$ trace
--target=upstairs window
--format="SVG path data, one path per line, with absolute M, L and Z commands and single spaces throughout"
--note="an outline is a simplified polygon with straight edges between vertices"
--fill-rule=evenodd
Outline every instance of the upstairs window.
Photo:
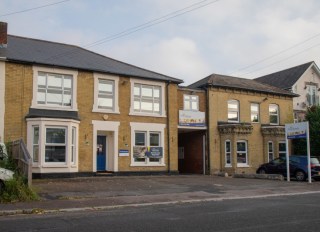
M 71 75 L 56 74 L 43 72 L 39 72 L 37 80 L 37 105 L 58 106 L 64 107 L 71 108 L 72 104 L 72 80 L 73 80 Z
M 270 104 L 269 107 L 269 116 L 270 124 L 275 125 L 279 125 L 279 112 L 278 105 L 274 104 Z
M 154 114 L 161 114 L 161 98 L 161 87 L 159 86 L 148 85 L 138 84 L 134 84 L 134 112 L 142 112 Z
M 119 86 L 119 77 L 117 76 L 98 73 L 94 73 L 94 97 L 93 112 L 108 113 L 112 113 L 119 114 L 119 102 L 118 98 Z
M 308 106 L 319 105 L 319 97 L 317 93 L 318 91 L 317 92 L 317 87 L 314 85 L 307 85 L 307 98 Z
M 229 100 L 228 103 L 228 122 L 239 122 L 239 101 L 235 100 Z
M 194 95 L 184 95 L 184 110 L 195 111 L 199 111 L 199 100 L 198 96 Z
M 251 122 L 259 122 L 260 118 L 259 113 L 259 104 L 257 103 L 251 103 Z
M 114 108 L 114 81 L 110 80 L 100 79 L 98 81 L 98 108 L 101 109 L 108 109 L 113 110 Z

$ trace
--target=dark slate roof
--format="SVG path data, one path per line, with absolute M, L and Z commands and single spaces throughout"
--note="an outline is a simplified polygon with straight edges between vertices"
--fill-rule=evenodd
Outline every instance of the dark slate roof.
M 39 109 L 29 108 L 29 112 L 26 118 L 43 118 L 41 117 L 50 118 L 57 118 L 68 119 L 72 119 L 80 121 L 80 119 L 77 111 L 69 111 L 57 110 L 53 110 Z
M 314 62 L 309 62 L 304 64 L 303 64 L 287 69 L 260 77 L 255 79 L 256 81 L 267 84 L 275 86 L 279 88 L 286 89 L 290 89 L 310 66 Z
M 251 91 L 271 94 L 282 95 L 291 97 L 295 97 L 299 96 L 290 92 L 273 86 L 261 83 L 254 80 L 229 76 L 222 75 L 218 74 L 213 74 L 192 84 L 187 87 L 194 88 L 203 88 L 207 86 L 222 87 L 222 88 L 235 89 Z
M 10 61 L 31 63 L 34 64 L 56 66 L 67 68 L 114 74 L 163 81 L 168 81 L 176 83 L 182 83 L 183 80 L 175 78 L 154 72 L 128 64 L 110 58 L 90 51 L 77 46 L 53 42 L 9 35 L 8 36 L 8 41 L 7 48 L 0 48 L 0 58 L 3 57 Z

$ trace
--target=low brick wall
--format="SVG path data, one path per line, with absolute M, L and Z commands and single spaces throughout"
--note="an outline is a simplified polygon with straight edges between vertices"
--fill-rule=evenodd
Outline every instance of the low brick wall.
M 257 179 L 261 179 L 278 180 L 283 181 L 284 179 L 284 177 L 282 175 L 278 174 L 234 174 L 233 177 L 236 178 L 246 178 Z

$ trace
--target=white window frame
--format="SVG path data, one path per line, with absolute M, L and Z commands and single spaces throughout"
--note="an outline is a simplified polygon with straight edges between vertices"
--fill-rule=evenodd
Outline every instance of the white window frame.
M 142 80 L 131 78 L 130 77 L 131 89 L 131 102 L 130 111 L 129 115 L 140 116 L 162 117 L 166 117 L 165 97 L 166 87 L 165 83 L 161 82 L 151 81 Z M 151 86 L 160 87 L 160 113 L 158 113 L 138 112 L 134 110 L 134 87 L 136 84 L 143 85 Z
M 165 164 L 166 150 L 164 141 L 164 131 L 167 125 L 163 124 L 151 123 L 140 123 L 132 122 L 130 123 L 131 131 L 131 166 L 143 167 L 148 166 L 165 166 Z M 146 133 L 146 146 L 150 146 L 150 133 L 159 133 L 160 135 L 160 147 L 162 147 L 163 151 L 163 156 L 164 157 L 160 158 L 159 162 L 151 162 L 147 157 L 145 161 L 146 162 L 136 162 L 133 156 L 133 148 L 135 145 L 135 133 L 137 132 L 142 132 Z
M 286 150 L 284 151 L 280 151 L 280 144 L 284 144 L 284 148 L 286 149 L 286 142 L 284 141 L 279 141 L 278 146 L 278 154 L 279 156 L 277 157 L 281 157 L 281 154 L 283 154 L 283 157 L 287 157 L 286 156 L 287 151 Z
M 79 121 L 74 120 L 64 119 L 33 118 L 29 118 L 27 121 L 27 147 L 30 153 L 33 154 L 33 147 L 34 143 L 33 138 L 33 128 L 39 126 L 39 155 L 38 162 L 33 162 L 33 172 L 37 173 L 68 172 L 78 172 L 78 150 Z M 46 128 L 66 128 L 66 162 L 45 162 L 45 157 L 46 137 Z M 74 151 L 74 161 L 71 163 L 72 151 Z M 74 141 L 72 137 L 73 135 L 73 130 L 75 130 L 75 136 Z
M 268 157 L 266 158 L 268 158 L 268 162 L 269 162 L 274 159 L 274 143 L 272 141 L 268 141 L 267 148 Z M 271 152 L 270 149 L 270 147 L 271 148 Z M 270 158 L 271 155 L 271 160 Z M 271 147 L 270 146 L 271 144 Z
M 102 74 L 98 73 L 94 73 L 94 97 L 93 112 L 108 113 L 120 114 L 119 109 L 119 77 L 117 76 Z M 99 108 L 98 102 L 99 88 L 98 90 L 99 85 L 99 81 L 100 79 L 102 80 L 106 80 L 113 81 L 114 85 L 113 86 L 113 92 L 114 90 L 113 97 L 113 109 L 105 109 Z
M 246 167 L 250 166 L 248 164 L 248 142 L 245 140 L 238 140 L 236 143 L 236 149 L 237 163 L 237 167 Z M 239 163 L 238 160 L 238 155 L 239 153 L 244 154 L 245 154 L 246 159 L 246 163 Z M 246 150 L 244 151 L 238 151 L 238 143 L 245 143 L 245 146 Z
M 240 120 L 240 112 L 239 107 L 240 109 L 240 104 L 238 100 L 234 100 L 234 99 L 232 100 L 228 100 L 227 104 L 228 116 L 227 114 L 228 120 L 228 122 L 239 122 Z M 236 113 L 237 115 L 237 120 L 233 120 L 229 119 L 229 113 Z M 229 104 L 233 104 L 235 103 L 237 107 L 237 109 L 231 109 L 229 108 Z
M 184 110 L 191 111 L 199 111 L 199 96 L 195 95 L 190 95 L 184 94 L 183 97 L 183 102 Z M 196 103 L 196 108 L 193 108 L 193 103 Z M 193 99 L 194 98 L 196 99 Z
M 32 159 L 33 163 L 38 163 L 39 161 L 39 157 L 40 153 L 39 148 L 40 132 L 40 130 L 39 125 L 34 125 L 36 126 L 32 126 L 32 136 L 33 134 L 32 139 Z M 36 128 L 38 131 L 38 139 L 39 140 L 35 141 L 35 135 L 34 137 L 35 131 Z M 37 158 L 35 160 L 35 153 L 37 150 L 37 155 L 36 153 Z M 38 149 L 35 149 L 36 148 Z
M 51 146 L 58 147 L 65 147 L 65 158 L 64 156 L 65 161 L 63 162 L 56 162 L 46 161 L 46 155 L 44 152 L 44 163 L 47 164 L 58 164 L 56 165 L 63 164 L 67 164 L 68 158 L 67 159 L 68 151 L 68 140 L 67 142 L 68 136 L 68 128 L 63 126 L 54 126 L 46 125 L 45 128 L 45 137 L 44 142 L 45 150 L 46 152 L 46 148 Z M 62 143 L 48 143 L 47 140 L 47 130 L 50 129 L 57 129 L 64 130 L 65 132 L 64 142 Z M 70 145 L 71 147 L 71 144 Z
M 226 140 L 225 143 L 225 167 L 232 167 L 232 144 L 230 140 Z M 227 162 L 227 158 L 228 154 L 230 157 L 230 163 Z M 227 143 L 229 144 L 230 150 L 231 151 L 227 151 Z
M 42 109 L 64 110 L 67 111 L 78 111 L 77 100 L 77 81 L 78 71 L 64 69 L 56 68 L 52 68 L 36 66 L 33 66 L 33 96 L 31 108 Z M 40 72 L 47 73 L 64 75 L 68 75 L 72 77 L 72 81 L 71 100 L 71 106 L 64 106 L 50 105 L 38 104 L 37 100 L 38 86 L 38 73 Z
M 279 106 L 276 104 L 269 104 L 269 119 L 270 125 L 279 125 L 279 120 L 280 122 L 279 115 L 280 115 L 279 110 Z M 273 107 L 276 106 L 277 110 L 277 113 L 276 114 L 272 113 L 270 108 Z M 272 123 L 271 120 L 271 116 L 275 116 L 277 117 L 277 121 L 276 123 Z
M 307 85 L 307 92 L 309 96 L 308 102 L 310 107 L 311 106 L 317 105 L 319 97 L 317 93 L 318 92 L 317 90 L 317 86 L 313 85 Z
M 260 107 L 259 103 L 251 103 L 250 105 L 251 119 L 250 119 L 252 123 L 259 123 L 260 121 Z M 257 115 L 258 119 L 257 117 L 257 121 L 253 121 L 252 118 L 254 116 Z M 252 106 L 257 106 L 257 111 L 254 110 L 253 111 Z

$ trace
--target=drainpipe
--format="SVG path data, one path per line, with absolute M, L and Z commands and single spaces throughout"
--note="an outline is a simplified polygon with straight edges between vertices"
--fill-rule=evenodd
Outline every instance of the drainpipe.
M 170 121 L 169 106 L 169 89 L 170 81 L 168 81 L 166 87 L 166 98 L 167 114 L 167 152 L 168 156 L 167 154 L 168 160 L 167 159 L 168 167 L 168 173 L 170 173 L 171 172 L 170 167 L 170 130 L 169 132 L 170 127 L 169 123 Z
M 209 98 L 210 100 L 210 93 L 209 88 L 207 85 L 205 88 L 207 94 L 206 95 L 207 99 L 206 100 L 206 113 L 207 131 L 207 143 L 208 161 L 208 165 L 207 163 L 208 170 L 207 174 L 209 174 L 209 176 L 211 172 L 210 167 L 210 160 L 211 152 L 210 139 L 211 135 L 210 130 L 210 106 L 209 108 L 210 104 Z

